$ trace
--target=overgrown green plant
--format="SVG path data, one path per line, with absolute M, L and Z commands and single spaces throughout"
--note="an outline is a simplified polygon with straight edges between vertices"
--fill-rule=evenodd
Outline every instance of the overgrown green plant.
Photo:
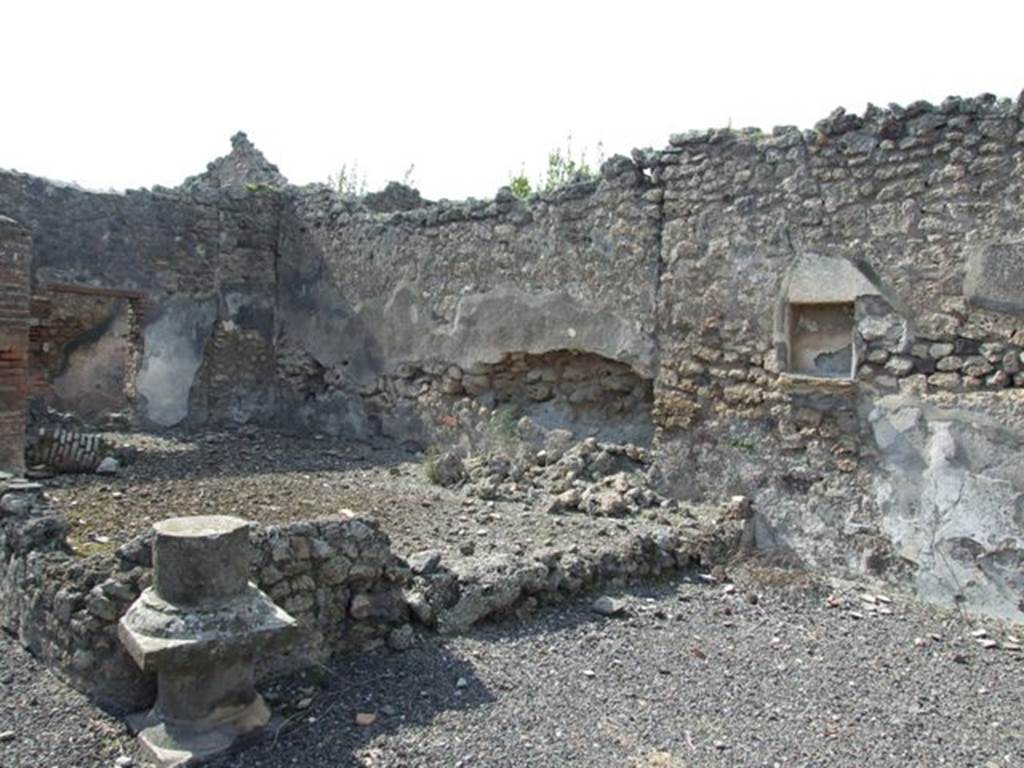
M 424 474 L 429 483 L 439 486 L 440 482 L 438 472 L 439 451 L 436 446 L 429 446 L 425 452 L 423 463 Z
M 337 174 L 328 177 L 328 183 L 335 188 L 340 195 L 345 198 L 356 198 L 364 196 L 367 191 L 367 182 L 365 173 L 360 174 L 357 160 L 350 165 L 344 163 Z M 411 166 L 408 173 L 412 172 Z
M 586 150 L 582 151 L 578 157 L 574 153 L 572 145 L 572 133 L 567 136 L 564 150 L 557 147 L 549 153 L 546 172 L 542 182 L 537 185 L 544 192 L 551 192 L 568 184 L 591 180 L 596 177 L 596 173 L 587 160 Z M 597 146 L 598 168 L 603 161 L 603 144 L 599 142 Z
M 546 168 L 535 184 L 531 184 L 522 165 L 518 174 L 509 174 L 509 186 L 516 197 L 523 199 L 528 197 L 535 191 L 550 193 L 566 185 L 595 179 L 605 158 L 602 142 L 598 142 L 595 153 L 596 161 L 594 167 L 589 163 L 585 149 L 577 155 L 573 148 L 572 133 L 567 136 L 564 148 L 556 147 L 548 153 Z
M 520 199 L 527 199 L 532 193 L 532 186 L 528 178 L 525 173 L 525 170 L 521 167 L 519 175 L 510 176 L 509 182 L 509 186 L 514 196 Z
M 521 441 L 518 424 L 517 409 L 513 404 L 505 404 L 496 408 L 491 415 L 488 424 L 488 430 L 495 444 L 506 451 L 511 451 L 517 447 Z
M 410 164 L 410 165 L 403 175 L 401 182 L 403 185 L 411 188 L 415 188 L 414 174 L 415 168 L 415 164 Z

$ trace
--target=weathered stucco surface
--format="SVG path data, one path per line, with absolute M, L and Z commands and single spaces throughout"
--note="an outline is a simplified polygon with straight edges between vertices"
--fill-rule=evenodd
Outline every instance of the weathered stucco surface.
M 137 382 L 137 390 L 142 411 L 148 421 L 163 427 L 173 426 L 185 420 L 189 413 L 189 401 L 196 374 L 201 366 L 216 315 L 216 299 L 204 302 L 173 300 L 162 306 L 160 315 L 146 328 L 144 336 L 144 355 Z
M 129 324 L 126 305 L 110 318 L 103 334 L 92 343 L 74 350 L 69 354 L 65 370 L 54 379 L 53 384 L 58 409 L 76 411 L 86 419 L 121 410 L 127 405 L 125 394 L 126 363 L 130 355 L 128 344 Z
M 960 405 L 895 395 L 880 399 L 869 416 L 881 456 L 882 471 L 876 479 L 875 492 L 885 530 L 902 556 L 917 566 L 916 583 L 922 596 L 940 600 L 958 593 L 968 605 L 987 605 L 993 613 L 1010 617 L 1018 616 L 1024 594 L 1024 467 L 1021 457 L 1024 443 L 1024 403 L 1020 397 L 1000 397 L 997 402 L 981 402 L 975 397 Z
M 367 200 L 345 199 L 323 185 L 292 188 L 241 134 L 229 154 L 177 189 L 98 196 L 18 174 L 0 174 L 0 211 L 30 226 L 36 243 L 34 285 L 63 282 L 137 289 L 148 296 L 136 411 L 149 424 L 268 421 L 355 439 L 396 439 L 425 447 L 446 439 L 483 412 L 509 406 L 541 428 L 566 428 L 582 436 L 605 429 L 640 437 L 656 451 L 656 473 L 665 492 L 712 500 L 743 492 L 755 500 L 757 540 L 767 550 L 823 568 L 909 580 L 928 599 L 965 602 L 974 609 L 1021 618 L 1020 432 L 1013 417 L 1024 388 L 1020 233 L 1024 227 L 1024 130 L 1022 102 L 985 96 L 846 114 L 840 109 L 811 129 L 715 130 L 672 136 L 666 148 L 610 158 L 597 178 L 522 201 L 503 188 L 493 200 L 429 203 L 397 185 Z M 843 307 L 842 322 L 793 326 L 800 305 Z M 850 360 L 850 376 L 840 375 L 829 354 Z M 792 353 L 800 343 L 827 376 Z

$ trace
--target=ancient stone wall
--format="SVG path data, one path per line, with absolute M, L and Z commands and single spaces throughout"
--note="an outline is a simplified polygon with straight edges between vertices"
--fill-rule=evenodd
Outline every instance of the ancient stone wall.
M 441 205 L 386 215 L 369 214 L 324 192 L 299 195 L 286 216 L 281 243 L 279 370 L 285 380 L 305 377 L 306 389 L 281 387 L 311 425 L 341 433 L 385 433 L 431 443 L 436 412 L 464 425 L 476 404 L 500 402 L 502 385 L 486 378 L 501 357 L 571 351 L 600 355 L 653 382 L 659 465 L 667 489 L 696 499 L 747 493 L 757 500 L 761 543 L 788 558 L 839 570 L 914 573 L 926 591 L 1017 616 L 1023 574 L 1008 563 L 1021 556 L 1021 526 L 1007 521 L 974 537 L 945 539 L 953 499 L 942 498 L 927 516 L 904 495 L 892 492 L 897 476 L 871 425 L 895 393 L 927 403 L 976 392 L 994 413 L 1020 403 L 1022 350 L 1020 248 L 1024 155 L 1020 104 L 982 97 L 867 111 L 862 117 L 837 112 L 811 130 L 705 131 L 672 137 L 668 148 L 609 161 L 599 181 L 568 188 L 552 199 Z M 978 456 L 1020 439 L 1012 426 L 1007 434 L 978 430 L 989 449 L 958 450 L 966 475 L 987 474 L 994 465 Z M 998 470 L 1001 497 L 1014 509 L 1024 488 L 1024 471 L 1012 461 Z M 902 519 L 920 520 L 909 534 Z
M 0 172 L 0 212 L 22 218 L 38 240 L 32 278 L 38 313 L 36 332 L 40 366 L 51 373 L 34 379 L 51 387 L 65 367 L 52 361 L 64 361 L 83 343 L 95 343 L 91 337 L 104 321 L 86 306 L 55 319 L 53 286 L 101 289 L 134 296 L 146 306 L 145 316 L 125 319 L 137 323 L 141 354 L 127 388 L 135 390 L 137 413 L 144 424 L 169 427 L 186 421 L 229 420 L 241 422 L 268 416 L 274 402 L 274 263 L 280 202 L 276 187 L 254 185 L 222 187 L 212 171 L 178 190 L 130 191 L 125 194 L 98 194 L 17 173 Z
M 778 366 L 778 301 L 790 279 L 802 282 L 792 303 L 833 303 L 837 286 L 864 283 L 848 301 L 872 294 L 883 297 L 893 312 L 892 328 L 873 320 L 862 335 L 867 343 L 889 344 L 897 358 L 891 362 L 882 349 L 864 360 L 860 373 L 873 377 L 888 374 L 878 385 L 894 389 L 899 378 L 915 374 L 956 373 L 926 380 L 929 390 L 999 388 L 1013 383 L 1002 376 L 985 381 L 998 368 L 986 359 L 974 359 L 965 376 L 960 374 L 967 357 L 979 357 L 982 343 L 993 358 L 997 349 L 1019 350 L 1018 324 L 1004 315 L 994 314 L 963 291 L 968 266 L 997 244 L 1014 241 L 1023 221 L 1020 120 L 1016 106 L 987 100 L 952 100 L 938 109 L 917 105 L 897 111 L 870 110 L 865 118 L 838 114 L 810 132 L 779 128 L 772 136 L 710 132 L 674 137 L 670 149 L 641 158 L 665 184 L 664 270 L 659 297 L 661 362 L 678 366 L 685 357 L 698 359 L 713 338 L 710 354 L 728 365 L 734 352 L 747 364 L 771 374 Z M 855 269 L 860 275 L 848 275 L 816 265 L 804 270 L 806 254 L 817 254 Z M 940 357 L 959 353 L 938 368 L 928 350 L 934 342 Z M 728 339 L 743 340 L 731 351 Z M 1009 360 L 1010 377 L 1018 366 Z
M 106 705 L 130 711 L 151 704 L 153 681 L 140 673 L 117 640 L 116 625 L 121 616 L 153 579 L 149 536 L 126 543 L 112 556 L 75 557 L 66 546 L 67 523 L 60 513 L 48 509 L 35 484 L 0 482 L 0 625 L 70 682 Z M 300 622 L 301 640 L 290 653 L 269 659 L 263 671 L 267 675 L 326 659 L 330 654 L 363 651 L 387 641 L 391 633 L 404 627 L 408 615 L 401 588 L 409 578 L 408 567 L 391 553 L 389 540 L 371 521 L 345 517 L 279 526 L 256 526 L 252 535 L 255 553 L 251 579 Z
M 29 231 L 10 219 L 0 216 L 0 471 L 18 473 L 24 469 L 25 400 L 28 389 L 28 374 L 29 282 L 32 254 L 32 243 Z
M 370 213 L 322 188 L 296 194 L 283 220 L 278 272 L 279 367 L 283 380 L 281 395 L 310 425 L 336 433 L 423 436 L 417 389 L 384 412 L 375 401 L 407 380 L 410 365 L 438 378 L 480 377 L 511 354 L 540 355 L 564 351 L 594 354 L 629 367 L 639 377 L 650 380 L 655 369 L 655 292 L 657 287 L 659 222 L 658 192 L 629 161 L 608 165 L 600 181 L 577 185 L 526 204 L 503 190 L 495 200 L 448 204 L 388 214 Z M 305 378 L 311 387 L 294 386 Z
M 782 556 L 837 570 L 912 576 L 923 594 L 1018 618 L 1024 580 L 1024 531 L 1019 520 L 1024 478 L 1019 460 L 1024 298 L 1024 127 L 1021 103 L 984 96 L 847 114 L 840 110 L 810 130 L 716 130 L 673 136 L 664 150 L 643 150 L 605 162 L 600 178 L 521 202 L 503 189 L 494 200 L 428 204 L 401 188 L 365 201 L 343 199 L 327 187 L 294 188 L 240 135 L 229 154 L 178 189 L 98 196 L 15 174 L 0 174 L 0 209 L 31 226 L 39 252 L 35 284 L 57 281 L 137 288 L 153 303 L 142 328 L 144 355 L 136 380 L 139 413 L 153 425 L 260 418 L 360 439 L 385 436 L 429 446 L 509 405 L 540 427 L 598 432 L 620 414 L 653 444 L 664 491 L 711 500 L 742 492 L 754 498 L 759 542 Z M 995 508 L 994 523 L 981 523 L 975 511 Z M 602 370 L 615 388 L 594 388 Z
M 658 295 L 660 366 L 654 395 L 662 467 L 670 486 L 699 497 L 732 491 L 750 493 L 759 512 L 760 541 L 788 556 L 828 568 L 912 573 L 923 593 L 1005 615 L 1020 616 L 1022 528 L 1005 515 L 1022 504 L 1024 465 L 995 446 L 1021 444 L 1019 419 L 997 424 L 980 419 L 970 440 L 958 425 L 965 420 L 938 407 L 971 400 L 973 412 L 1007 413 L 1022 404 L 1020 298 L 1024 298 L 1015 251 L 1024 214 L 1024 141 L 1020 105 L 985 97 L 867 112 L 863 118 L 838 112 L 811 131 L 781 128 L 772 133 L 712 131 L 674 137 L 668 150 L 636 156 L 664 186 L 663 271 Z M 839 305 L 853 311 L 852 352 L 858 370 L 849 380 L 794 375 L 791 319 L 802 305 Z M 946 488 L 929 501 L 901 491 L 901 472 L 914 476 L 933 463 L 926 436 L 939 430 L 950 453 L 925 480 Z M 984 526 L 963 521 L 994 505 L 1006 510 Z M 899 438 L 869 426 L 897 421 Z M 888 412 L 897 405 L 906 423 Z
M 31 395 L 40 397 L 57 410 L 72 412 L 87 420 L 113 413 L 130 412 L 135 390 L 135 381 L 142 355 L 141 325 L 144 319 L 144 297 L 143 293 L 63 284 L 54 284 L 32 296 L 32 315 L 29 336 L 29 374 Z

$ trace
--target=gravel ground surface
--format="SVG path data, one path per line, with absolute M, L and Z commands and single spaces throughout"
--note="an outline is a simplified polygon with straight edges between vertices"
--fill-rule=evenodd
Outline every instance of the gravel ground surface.
M 105 714 L 91 705 L 87 699 L 63 684 L 12 639 L 0 631 L 0 765 L 4 768 L 90 768 L 94 766 L 114 767 L 116 758 L 132 754 L 134 743 L 122 722 Z
M 727 585 L 697 579 L 635 589 L 618 595 L 626 609 L 613 619 L 596 614 L 587 601 L 550 608 L 528 620 L 485 625 L 460 638 L 424 637 L 413 650 L 336 660 L 331 666 L 276 682 L 265 690 L 286 725 L 249 751 L 220 761 L 216 768 L 483 766 L 602 766 L 654 768 L 685 766 L 1024 766 L 1024 653 L 1012 627 L 974 622 L 891 595 L 883 600 L 850 585 L 828 588 L 807 575 L 746 567 Z M 139 453 L 119 477 L 67 476 L 47 480 L 49 494 L 74 524 L 73 541 L 82 552 L 111 548 L 169 514 L 230 513 L 269 523 L 331 515 L 345 506 L 378 519 L 401 555 L 432 547 L 456 562 L 467 539 L 475 542 L 474 556 L 568 542 L 583 549 L 654 526 L 690 529 L 687 511 L 621 520 L 547 514 L 525 502 L 485 502 L 426 483 L 420 456 L 269 433 L 244 431 L 188 436 L 116 435 Z M 0 767 L 109 768 L 133 744 L 123 727 L 65 687 L 7 638 L 0 638 Z M 360 712 L 372 724 L 357 725 Z
M 215 768 L 267 768 L 567 766 L 657 768 L 704 766 L 1024 766 L 1024 654 L 1013 650 L 1013 629 L 994 622 L 974 622 L 893 596 L 890 603 L 855 590 L 827 592 L 802 576 L 748 571 L 735 573 L 736 584 L 710 585 L 690 580 L 620 593 L 626 611 L 617 618 L 598 616 L 586 601 L 547 611 L 529 621 L 492 624 L 455 639 L 424 638 L 412 651 L 342 659 L 323 669 L 278 681 L 265 690 L 287 725 L 247 752 L 218 761 Z M 124 730 L 54 681 L 41 666 L 3 640 L 0 731 L 14 731 L 13 740 L 0 744 L 0 765 L 9 766 L 109 767 L 125 744 Z M 371 725 L 356 725 L 359 713 L 375 716 Z
M 595 615 L 586 602 L 545 614 L 533 622 L 491 625 L 442 644 L 432 640 L 403 655 L 380 655 L 337 663 L 325 675 L 310 707 L 291 713 L 298 727 L 238 758 L 221 761 L 220 768 L 284 768 L 288 766 L 633 766 L 644 768 L 687 766 L 1024 766 L 1024 659 L 1020 652 L 980 644 L 1014 643 L 1009 628 L 991 623 L 984 638 L 972 637 L 982 624 L 967 625 L 960 617 L 903 601 L 866 603 L 855 591 L 838 600 L 804 584 L 782 588 L 747 578 L 737 587 L 684 583 L 625 592 L 626 615 L 610 619 Z M 354 723 L 357 712 L 376 714 L 377 722 L 361 728 Z M 295 680 L 284 701 L 312 693 Z
M 243 430 L 195 435 L 161 436 L 142 433 L 106 433 L 109 440 L 134 450 L 137 457 L 116 476 L 62 475 L 45 480 L 48 495 L 73 525 L 69 542 L 79 553 L 88 554 L 112 550 L 131 537 L 146 532 L 154 521 L 177 515 L 232 514 L 260 522 L 279 522 L 329 517 L 345 507 L 377 521 L 392 540 L 394 550 L 402 556 L 430 548 L 441 550 L 449 566 L 467 557 L 460 551 L 472 542 L 473 558 L 498 553 L 518 553 L 553 545 L 595 550 L 649 530 L 673 529 L 684 539 L 696 534 L 697 521 L 686 511 L 647 513 L 627 519 L 594 518 L 582 513 L 554 515 L 543 512 L 544 504 L 519 501 L 486 501 L 428 483 L 421 455 L 406 452 L 268 432 Z

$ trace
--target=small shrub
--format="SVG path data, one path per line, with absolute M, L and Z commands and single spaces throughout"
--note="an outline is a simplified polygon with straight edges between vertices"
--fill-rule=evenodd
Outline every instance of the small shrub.
M 364 196 L 367 191 L 367 182 L 365 172 L 360 176 L 358 162 L 354 162 L 350 165 L 344 163 L 336 175 L 329 176 L 328 183 L 336 189 L 339 195 L 345 198 L 356 198 Z M 414 170 L 410 166 L 409 174 Z
M 577 159 L 572 147 L 572 134 L 568 135 L 564 150 L 557 148 L 549 152 L 546 173 L 541 188 L 545 192 L 549 193 L 568 184 L 591 180 L 597 175 L 587 161 L 585 149 Z M 601 145 L 599 144 L 599 155 Z
M 596 163 L 594 167 L 587 161 L 587 151 L 583 150 L 578 156 L 572 148 L 572 133 L 567 136 L 564 148 L 557 147 L 548 153 L 546 169 L 535 185 L 531 184 L 522 165 L 517 176 L 510 173 L 509 186 L 516 197 L 523 199 L 528 197 L 535 191 L 550 193 L 569 184 L 593 180 L 597 177 L 599 168 L 604 161 L 603 143 L 598 142 L 596 150 Z
M 415 188 L 416 184 L 414 178 L 415 164 L 411 164 L 404 173 L 400 183 L 407 187 Z
M 436 446 L 429 446 L 426 451 L 423 462 L 424 473 L 426 478 L 431 484 L 436 485 L 440 484 L 438 469 L 439 452 Z
M 514 196 L 520 199 L 527 199 L 533 192 L 531 184 L 522 167 L 519 174 L 515 176 L 510 176 L 509 182 L 509 186 Z
M 489 431 L 495 444 L 505 450 L 510 451 L 518 446 L 521 441 L 521 437 L 519 433 L 516 407 L 511 404 L 505 404 L 495 409 L 490 418 L 489 425 Z

